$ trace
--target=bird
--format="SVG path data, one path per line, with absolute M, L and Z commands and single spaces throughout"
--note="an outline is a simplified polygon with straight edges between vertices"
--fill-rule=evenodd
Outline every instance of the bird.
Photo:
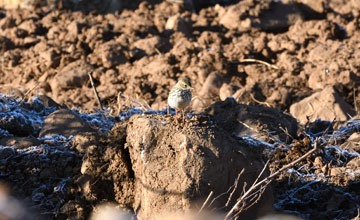
M 184 115 L 184 111 L 187 106 L 189 106 L 192 99 L 192 95 L 191 91 L 192 89 L 190 79 L 186 77 L 179 79 L 179 81 L 172 88 L 169 93 L 168 100 L 168 104 L 171 108 L 175 109 L 176 116 L 175 117 L 175 121 L 178 122 L 177 116 L 177 112 L 180 110 L 182 113 L 183 118 L 182 121 L 183 125 L 185 121 Z

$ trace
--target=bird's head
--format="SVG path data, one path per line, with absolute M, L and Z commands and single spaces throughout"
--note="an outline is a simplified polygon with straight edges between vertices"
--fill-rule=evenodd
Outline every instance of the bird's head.
M 176 86 L 181 89 L 192 89 L 190 79 L 186 77 L 182 78 L 177 82 Z

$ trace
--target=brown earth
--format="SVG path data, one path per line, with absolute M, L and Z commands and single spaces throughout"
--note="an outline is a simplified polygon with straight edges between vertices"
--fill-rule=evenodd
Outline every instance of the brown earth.
M 114 202 L 127 210 L 147 219 L 155 218 L 163 211 L 197 209 L 212 190 L 216 196 L 229 189 L 242 167 L 247 171 L 240 183 L 251 183 L 264 165 L 263 161 L 270 159 L 270 172 L 275 170 L 299 157 L 311 148 L 314 138 L 324 134 L 323 149 L 279 177 L 264 195 L 261 201 L 245 214 L 253 219 L 267 212 L 273 207 L 278 211 L 296 214 L 306 219 L 346 219 L 355 218 L 360 200 L 359 192 L 355 190 L 359 184 L 359 123 L 356 119 L 345 126 L 344 122 L 358 114 L 360 105 L 360 64 L 360 4 L 355 0 L 305 1 L 272 1 L 244 0 L 232 5 L 218 5 L 206 7 L 183 5 L 169 1 L 143 2 L 117 13 L 84 12 L 80 10 L 56 9 L 46 6 L 29 9 L 0 9 L 0 93 L 12 95 L 30 102 L 14 101 L 0 96 L 0 146 L 10 146 L 0 149 L 1 180 L 7 183 L 14 195 L 44 217 L 50 219 L 87 219 L 94 207 L 104 202 Z M 174 124 L 172 116 L 163 115 L 169 90 L 181 76 L 188 76 L 192 82 L 195 97 L 189 109 L 185 125 Z M 89 72 L 93 77 L 105 111 L 100 112 L 89 78 Z M 219 199 L 214 205 L 218 211 L 226 211 L 229 207 L 221 209 L 227 197 Z M 93 112 L 95 116 L 80 114 L 80 112 Z M 82 109 L 71 112 L 67 106 Z M 34 113 L 39 120 L 32 118 L 28 113 Z M 38 95 L 35 101 L 29 98 Z M 47 135 L 56 135 L 54 140 Z M 140 116 L 131 115 L 146 112 Z M 319 118 L 333 122 L 323 122 Z

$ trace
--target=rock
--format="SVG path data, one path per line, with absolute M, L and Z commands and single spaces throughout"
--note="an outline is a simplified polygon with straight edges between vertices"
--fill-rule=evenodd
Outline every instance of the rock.
M 358 132 L 354 133 L 349 137 L 347 141 L 354 141 L 359 142 L 360 140 L 360 133 L 356 133 Z
M 39 29 L 38 25 L 37 25 L 33 19 L 30 19 L 23 21 L 18 27 L 21 29 L 25 30 L 29 35 L 32 35 L 37 33 Z
M 89 55 L 90 63 L 93 64 L 101 66 L 101 65 L 107 68 L 111 68 L 120 64 L 122 64 L 126 63 L 127 59 L 123 51 L 124 49 L 122 45 L 121 44 L 114 41 L 110 41 L 103 44 L 96 48 L 95 49 L 93 53 Z
M 85 122 L 77 115 L 70 110 L 66 109 L 59 109 L 61 110 L 57 110 L 48 116 L 45 120 L 43 126 L 44 127 L 40 130 L 39 137 L 42 137 L 56 135 L 61 135 L 67 137 L 71 135 L 75 136 L 76 135 L 80 133 L 87 132 L 93 132 L 94 130 Z
M 7 137 L 0 139 L 0 145 L 7 146 L 12 146 L 16 149 L 20 149 L 25 148 L 32 146 L 37 146 L 41 144 L 41 140 L 40 142 L 37 138 L 29 136 L 30 137 Z
M 222 14 L 219 15 L 220 19 L 220 24 L 226 27 L 226 28 L 234 30 L 235 29 L 241 32 L 249 30 L 251 27 L 251 19 L 249 18 L 241 19 L 241 15 L 245 13 L 247 8 L 243 7 L 242 6 L 240 1 L 238 4 L 228 7 L 226 11 Z
M 321 157 L 320 158 L 319 156 L 315 158 L 313 164 L 315 166 L 319 167 L 320 168 L 324 166 L 324 164 Z
M 325 7 L 326 3 L 326 0 L 320 0 L 316 1 L 308 0 L 297 0 L 295 1 L 303 4 L 310 8 L 312 10 L 318 13 L 324 13 L 326 9 Z
M 60 70 L 54 78 L 49 83 L 52 90 L 56 93 L 57 93 L 63 89 L 68 89 L 72 88 L 81 87 L 89 82 L 89 78 L 88 73 L 90 73 L 95 69 L 90 65 L 81 60 L 79 60 L 69 64 Z
M 41 41 L 39 38 L 30 36 L 29 37 L 25 37 L 23 41 L 23 46 L 26 47 L 30 47 L 35 45 Z
M 133 207 L 137 212 L 137 216 L 143 219 L 156 219 L 164 213 L 170 212 L 184 211 L 194 208 L 205 200 L 210 191 L 214 191 L 214 197 L 227 191 L 234 182 L 239 172 L 244 168 L 246 172 L 240 177 L 239 186 L 243 186 L 243 182 L 252 183 L 264 166 L 259 157 L 249 151 L 249 146 L 242 145 L 227 132 L 219 127 L 204 123 L 200 128 L 196 123 L 200 120 L 196 120 L 189 126 L 185 126 L 179 130 L 173 123 L 171 119 L 153 115 L 151 116 L 133 116 L 128 124 L 125 148 L 129 149 L 131 162 L 135 180 L 134 201 Z M 259 202 L 245 213 L 244 219 L 252 219 L 272 209 L 272 196 L 266 192 Z M 221 207 L 226 203 L 227 196 L 216 199 L 214 206 Z M 239 187 L 229 205 L 231 208 L 242 191 L 242 187 Z
M 328 86 L 322 91 L 317 92 L 301 101 L 290 106 L 290 113 L 295 117 L 302 123 L 307 123 L 307 117 L 309 117 L 311 123 L 312 122 L 319 118 L 323 120 L 327 120 L 331 121 L 335 120 L 340 121 L 344 121 L 348 120 L 350 116 L 354 116 L 356 114 L 353 108 L 347 103 L 346 103 L 332 86 Z
M 15 46 L 13 42 L 9 39 L 3 36 L 0 36 L 0 53 L 4 53 L 5 51 L 13 49 Z
M 16 37 L 19 38 L 24 38 L 30 35 L 29 34 L 26 30 L 25 30 L 21 28 L 16 28 L 14 32 Z
M 73 137 L 75 138 L 72 139 L 73 143 L 73 148 L 77 151 L 81 153 L 85 153 L 88 150 L 92 149 L 98 142 L 99 137 L 94 134 L 91 134 L 88 133 L 84 134 L 79 134 Z M 84 164 L 85 168 L 87 167 Z
M 166 23 L 165 29 L 167 30 L 171 30 L 177 32 L 181 32 L 185 34 L 186 36 L 190 36 L 191 34 L 191 26 L 185 19 L 181 17 L 182 16 L 178 14 L 170 17 L 168 19 Z
M 265 10 L 259 15 L 260 21 L 252 21 L 253 27 L 257 27 L 261 29 L 261 30 L 273 32 L 284 30 L 288 28 L 292 25 L 299 21 L 303 21 L 303 15 L 297 4 L 291 3 L 283 3 L 282 1 L 271 4 L 271 10 Z
M 348 163 L 346 166 L 347 169 L 349 169 L 354 172 L 359 170 L 360 168 L 360 156 L 357 156 L 357 157 L 353 159 L 349 162 Z M 360 175 L 359 173 L 358 175 Z
M 328 173 L 328 168 L 329 170 L 328 164 L 327 164 L 322 167 L 321 168 L 321 172 L 326 173 L 324 174 Z
M 334 167 L 336 168 L 331 168 L 330 171 L 330 176 L 342 176 L 345 170 L 345 168 L 343 167 Z
M 295 75 L 299 74 L 302 69 L 302 65 L 303 65 L 296 56 L 293 55 L 288 53 L 281 53 L 279 57 L 278 58 L 279 60 L 277 64 L 280 68 L 284 68 L 286 71 L 290 71 L 293 75 Z
M 360 153 L 360 144 L 359 146 L 360 138 L 360 133 L 356 132 L 352 134 L 351 134 L 349 138 L 342 144 L 340 146 L 341 149 L 350 151 L 351 152 L 355 152 Z
M 6 160 L 13 156 L 13 154 L 14 156 L 16 152 L 15 151 L 13 148 L 7 148 L 1 147 L 0 150 L 0 160 Z
M 8 17 L 10 16 L 6 17 L 0 20 L 0 28 L 3 30 L 11 28 L 16 26 L 16 20 L 12 17 Z
M 57 68 L 55 67 L 59 66 L 61 57 L 54 49 L 51 49 L 46 51 L 40 52 L 40 57 L 44 59 L 48 67 Z
M 224 83 L 220 88 L 219 93 L 220 98 L 223 102 L 226 98 L 233 96 L 234 94 L 239 88 L 235 85 Z
M 246 136 L 253 136 L 260 140 L 269 141 L 274 138 L 284 142 L 290 143 L 292 139 L 296 137 L 298 128 L 297 122 L 295 118 L 276 109 L 262 106 L 253 106 L 238 104 L 233 98 L 229 98 L 224 101 L 217 102 L 210 106 L 205 112 L 213 116 L 215 124 L 225 129 L 230 133 L 239 137 Z M 271 132 L 271 138 L 269 135 Z
M 67 27 L 67 33 L 65 39 L 67 41 L 72 42 L 76 42 L 77 39 L 82 30 L 83 26 L 82 24 L 76 21 L 72 21 Z
M 57 109 L 64 107 L 62 106 L 56 102 L 51 98 L 48 96 L 44 95 L 40 95 L 36 97 L 42 102 L 42 104 L 46 107 L 55 107 Z
M 302 19 L 303 16 L 296 4 L 291 3 L 285 4 L 281 2 L 261 1 L 241 1 L 234 5 L 228 7 L 225 12 L 219 14 L 220 19 L 219 23 L 231 30 L 236 30 L 240 32 L 248 31 L 252 28 L 259 28 L 266 31 L 278 31 L 286 29 L 297 21 Z M 257 18 L 252 18 L 249 14 L 254 16 Z
M 162 49 L 164 45 L 164 40 L 157 36 L 153 36 L 153 37 L 142 39 L 141 39 L 137 41 L 133 44 L 134 47 L 142 50 L 146 52 L 147 55 L 152 55 L 162 50 Z
M 73 200 L 69 200 L 68 202 L 64 204 L 61 208 L 61 212 L 65 213 L 69 213 L 74 212 L 76 213 L 76 210 L 79 205 L 74 201 Z
M 224 80 L 220 73 L 216 72 L 211 72 L 213 73 L 209 74 L 198 95 L 199 99 L 195 99 L 194 102 L 193 106 L 194 110 L 199 111 L 203 110 L 204 108 L 208 107 L 209 103 L 208 102 L 204 102 L 204 100 L 209 101 L 210 101 L 214 98 L 220 97 L 219 96 L 220 89 L 224 81 Z

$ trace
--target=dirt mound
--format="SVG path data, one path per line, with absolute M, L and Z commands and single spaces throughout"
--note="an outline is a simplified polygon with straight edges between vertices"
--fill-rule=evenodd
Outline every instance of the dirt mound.
M 215 196 L 220 196 L 213 205 L 220 211 L 227 210 L 219 208 L 224 206 L 229 196 L 228 190 L 234 183 L 239 173 L 244 167 L 245 171 L 238 184 L 243 185 L 245 181 L 249 184 L 255 180 L 264 165 L 259 154 L 254 153 L 246 143 L 241 144 L 226 131 L 218 128 L 205 116 L 192 116 L 186 125 L 175 124 L 172 117 L 152 114 L 147 116 L 134 116 L 125 124 L 118 124 L 113 128 L 106 144 L 93 143 L 83 136 L 76 136 L 74 140 L 74 147 L 85 154 L 81 170 L 82 175 L 79 180 L 83 194 L 87 200 L 97 202 L 102 199 L 119 203 L 122 207 L 134 210 L 139 217 L 147 219 L 157 219 L 171 211 L 176 212 L 199 208 L 212 190 Z M 251 219 L 271 211 L 272 195 L 268 190 L 261 201 L 244 214 Z M 241 191 L 240 187 L 234 194 L 233 198 L 228 205 L 228 210 L 236 201 L 236 197 Z M 94 141 L 97 138 L 90 138 Z
M 227 191 L 234 183 L 241 170 L 245 169 L 239 184 L 250 183 L 254 182 L 264 165 L 259 155 L 251 154 L 249 146 L 239 144 L 229 133 L 206 120 L 202 122 L 200 118 L 193 116 L 185 126 L 175 124 L 170 117 L 158 116 L 139 117 L 131 117 L 127 131 L 127 141 L 125 147 L 129 149 L 135 180 L 135 197 L 134 210 L 138 210 L 138 216 L 147 219 L 157 219 L 165 212 L 180 210 L 185 210 L 190 208 L 197 209 L 213 190 L 215 197 Z M 254 218 L 271 210 L 271 194 L 267 193 L 257 205 L 246 214 L 247 218 Z M 222 207 L 228 199 L 225 195 L 214 202 L 214 207 Z M 236 202 L 235 198 L 240 195 L 242 189 L 238 189 L 229 204 L 229 208 Z
M 298 125 L 296 119 L 289 115 L 275 109 L 262 106 L 253 106 L 238 104 L 233 98 L 229 98 L 222 102 L 216 102 L 205 111 L 209 114 L 212 115 L 214 120 L 217 125 L 222 127 L 227 130 L 231 134 L 240 137 L 255 137 L 258 139 L 266 141 L 285 142 L 290 143 L 293 139 L 297 137 Z

